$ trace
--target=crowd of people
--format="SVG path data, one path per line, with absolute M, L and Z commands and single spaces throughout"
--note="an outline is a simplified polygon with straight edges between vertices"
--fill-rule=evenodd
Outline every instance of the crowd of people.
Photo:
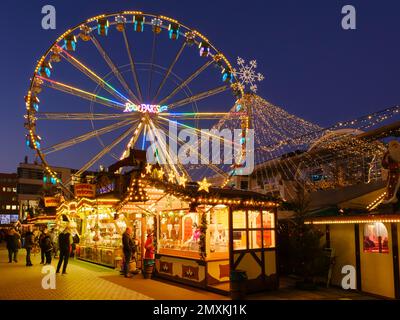
M 72 236 L 71 228 L 67 226 L 62 232 L 57 235 L 56 231 L 52 228 L 51 233 L 47 228 L 43 228 L 41 231 L 37 230 L 33 231 L 32 225 L 25 232 L 21 232 L 17 227 L 10 228 L 6 231 L 2 230 L 2 234 L 1 239 L 6 241 L 6 245 L 8 252 L 9 263 L 18 263 L 18 254 L 20 249 L 25 249 L 26 253 L 25 259 L 27 268 L 33 266 L 31 259 L 31 254 L 40 252 L 41 260 L 40 264 L 47 265 L 51 265 L 52 257 L 56 258 L 59 253 L 59 260 L 57 266 L 56 273 L 60 273 L 62 267 L 62 274 L 66 274 L 69 257 L 74 255 L 75 244 L 78 240 Z
M 74 256 L 76 244 L 80 242 L 78 235 L 72 236 L 71 228 L 67 226 L 58 236 L 56 232 L 53 228 L 50 232 L 48 228 L 44 228 L 40 231 L 36 229 L 34 232 L 31 225 L 24 233 L 17 229 L 19 228 L 13 227 L 1 234 L 0 240 L 5 240 L 7 245 L 9 263 L 18 263 L 18 254 L 20 249 L 25 249 L 26 253 L 26 266 L 29 267 L 33 266 L 31 258 L 31 254 L 40 253 L 41 260 L 40 264 L 47 265 L 51 265 L 53 257 L 59 258 L 56 270 L 59 274 L 62 268 L 62 274 L 67 274 L 67 269 L 69 258 Z M 131 227 L 127 227 L 122 236 L 123 262 L 122 269 L 122 274 L 126 277 L 130 278 L 132 272 L 135 273 L 131 266 L 132 262 L 136 260 L 137 245 L 133 236 L 133 231 Z M 145 251 L 145 259 L 154 259 L 155 248 L 153 242 L 153 231 L 147 230 L 147 238 L 144 245 Z

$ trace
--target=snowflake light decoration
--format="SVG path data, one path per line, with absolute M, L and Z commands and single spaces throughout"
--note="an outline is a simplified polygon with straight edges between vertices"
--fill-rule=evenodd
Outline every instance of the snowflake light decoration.
M 238 70 L 234 69 L 231 71 L 233 71 L 233 75 L 239 80 L 242 86 L 250 85 L 249 86 L 251 87 L 249 87 L 252 92 L 256 93 L 258 88 L 256 82 L 261 82 L 260 81 L 264 80 L 264 76 L 260 73 L 256 73 L 257 64 L 256 60 L 251 60 L 247 66 L 245 60 L 238 56 L 237 60 Z

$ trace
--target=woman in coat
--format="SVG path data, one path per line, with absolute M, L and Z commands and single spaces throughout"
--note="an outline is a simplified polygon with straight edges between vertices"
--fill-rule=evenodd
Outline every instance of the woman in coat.
M 9 263 L 11 263 L 14 259 L 14 262 L 18 262 L 17 258 L 20 240 L 20 235 L 12 227 L 9 232 L 6 238 L 8 251 Z

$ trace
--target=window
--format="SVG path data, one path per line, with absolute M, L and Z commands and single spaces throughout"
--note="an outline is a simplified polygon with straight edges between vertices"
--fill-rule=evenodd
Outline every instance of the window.
M 189 212 L 186 210 L 173 210 L 169 211 L 165 211 L 160 214 L 160 221 L 159 248 L 164 250 L 166 252 L 171 250 L 188 251 L 193 251 L 197 253 L 199 249 L 200 232 L 199 225 L 199 214 L 194 212 Z
M 6 192 L 6 188 L 4 186 L 2 189 L 3 192 Z
M 213 253 L 224 253 L 228 254 L 229 250 L 229 225 L 228 221 L 229 211 L 228 207 L 222 205 L 218 205 L 210 210 L 210 219 L 208 227 L 210 231 L 210 242 L 209 244 L 211 257 L 217 255 Z
M 17 206 L 16 205 L 12 205 L 12 210 L 16 210 L 17 208 Z
M 11 210 L 11 205 L 6 205 L 6 210 Z
M 18 184 L 18 192 L 21 194 L 39 194 L 41 190 L 42 186 L 40 185 Z
M 235 210 L 233 213 L 233 244 L 234 250 L 258 249 L 265 248 L 275 248 L 276 244 L 275 235 L 275 217 L 273 212 L 262 210 Z
M 376 222 L 374 223 L 364 224 L 364 232 L 363 236 L 364 236 L 363 244 L 364 252 L 375 253 L 389 253 L 388 240 L 388 233 L 386 228 L 384 224 L 380 222 Z
M 17 192 L 17 188 L 15 187 L 13 187 L 12 190 L 15 194 Z

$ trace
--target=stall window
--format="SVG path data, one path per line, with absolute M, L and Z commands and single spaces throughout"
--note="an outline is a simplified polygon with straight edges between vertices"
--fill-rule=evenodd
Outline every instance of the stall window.
M 192 251 L 199 252 L 199 246 L 200 233 L 199 224 L 199 213 L 185 211 L 183 210 L 174 210 L 176 211 L 161 212 L 160 217 L 160 223 L 159 228 L 160 232 L 159 239 L 159 249 L 169 249 L 181 251 Z
M 210 219 L 209 223 L 210 237 L 210 253 L 219 252 L 224 252 L 228 253 L 229 249 L 228 250 L 229 244 L 229 229 L 228 220 L 229 210 L 226 206 L 217 206 L 210 211 Z
M 364 224 L 363 244 L 364 252 L 373 253 L 389 253 L 388 240 L 388 232 L 384 224 L 380 222 L 376 222 L 374 223 Z
M 274 213 L 269 211 L 251 210 L 246 211 L 238 210 L 233 212 L 233 242 L 234 250 L 258 249 L 265 248 L 274 248 L 276 243 L 275 240 L 275 222 Z

